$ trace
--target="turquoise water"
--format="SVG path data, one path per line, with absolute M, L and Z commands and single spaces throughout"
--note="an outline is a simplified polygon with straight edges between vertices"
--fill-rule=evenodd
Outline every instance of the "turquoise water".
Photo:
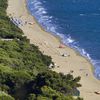
M 27 4 L 28 8 L 31 13 L 37 20 L 40 24 L 45 30 L 57 35 L 61 37 L 62 42 L 76 50 L 82 55 L 88 58 L 94 66 L 95 69 L 94 74 L 99 80 L 100 78 L 100 0 L 27 0 Z

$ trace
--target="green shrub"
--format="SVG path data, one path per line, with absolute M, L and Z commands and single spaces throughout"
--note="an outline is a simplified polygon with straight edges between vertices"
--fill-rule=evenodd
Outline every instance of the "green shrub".
M 83 100 L 80 98 L 74 99 L 72 96 L 77 92 L 77 88 L 81 86 L 79 83 L 80 79 L 80 77 L 78 77 L 74 78 L 73 76 L 69 74 L 67 75 L 59 74 L 55 72 L 49 70 L 48 66 L 52 63 L 52 59 L 50 56 L 44 55 L 39 51 L 38 47 L 32 44 L 30 44 L 30 40 L 25 36 L 23 36 L 23 33 L 21 29 L 10 21 L 10 18 L 6 15 L 6 11 L 8 4 L 8 0 L 0 0 L 0 93 L 0 100 L 14 100 L 14 98 L 17 100 L 62 100 Z M 3 92 L 1 92 L 1 91 L 5 91 Z
M 0 91 L 0 100 L 16 100 L 14 98 L 4 92 Z

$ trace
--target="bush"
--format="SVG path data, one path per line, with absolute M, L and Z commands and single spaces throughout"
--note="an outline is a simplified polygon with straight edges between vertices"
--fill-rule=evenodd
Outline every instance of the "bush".
M 0 91 L 0 100 L 16 100 L 14 98 L 4 92 Z
M 77 91 L 77 87 L 78 87 L 82 86 L 78 83 L 80 79 L 79 77 L 73 78 L 73 76 L 69 74 L 68 75 L 58 74 L 56 72 L 50 71 L 45 71 L 47 72 L 39 73 L 36 77 L 35 82 L 36 83 L 32 86 L 36 88 L 35 90 L 37 89 L 41 90 L 39 89 L 44 86 L 49 86 L 53 88 L 55 90 L 63 93 L 68 95 L 69 94 L 73 95 L 75 94 L 73 93 Z M 37 90 L 39 93 L 40 91 Z M 75 81 L 76 80 L 78 81 Z
M 19 26 L 14 25 L 10 20 L 6 14 L 6 10 L 8 5 L 8 1 L 6 0 L 0 0 L 0 100 L 14 100 L 15 97 L 18 100 L 63 100 L 81 100 L 81 98 L 74 99 L 72 96 L 77 92 L 77 88 L 81 86 L 79 83 L 80 77 L 78 77 L 74 78 L 73 76 L 69 74 L 67 75 L 59 74 L 55 72 L 49 70 L 48 66 L 52 63 L 52 59 L 50 56 L 44 55 L 40 52 L 37 46 L 33 46 L 35 45 L 28 43 L 31 41 L 24 36 L 22 36 L 23 34 L 22 30 L 17 27 Z M 8 38 L 8 42 L 7 40 Z

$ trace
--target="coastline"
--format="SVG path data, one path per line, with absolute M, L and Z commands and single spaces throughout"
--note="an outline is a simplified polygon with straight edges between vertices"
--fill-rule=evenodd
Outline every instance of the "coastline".
M 92 72 L 94 72 L 94 67 L 91 61 L 86 57 L 81 55 L 80 52 L 72 47 L 69 46 L 65 44 L 63 44 L 63 41 L 61 41 L 61 37 L 56 35 L 57 34 L 53 34 L 50 32 L 45 30 L 38 22 L 34 16 L 33 17 L 32 14 L 28 11 L 29 9 L 27 7 L 27 5 L 26 5 L 27 13 L 32 16 L 34 20 L 36 23 L 41 29 L 42 30 L 46 32 L 48 34 L 52 35 L 59 40 L 59 44 L 60 43 L 66 46 L 74 51 L 75 51 L 76 54 L 83 57 L 84 58 L 89 62 L 91 66 Z M 27 0 L 24 1 L 27 3 Z M 94 77 L 96 78 L 95 75 Z
M 42 31 L 44 31 L 48 34 L 52 35 L 60 41 L 58 42 L 69 48 L 73 50 L 73 52 L 74 50 L 76 54 L 83 57 L 85 59 L 89 62 L 91 66 L 92 72 L 94 72 L 94 67 L 90 60 L 84 56 L 81 55 L 78 51 L 71 47 L 67 45 L 63 44 L 62 40 L 61 42 L 61 37 L 56 35 L 57 34 L 52 34 L 52 33 L 45 30 L 38 22 L 35 18 L 34 15 L 33 17 L 32 14 L 28 11 L 29 9 L 27 7 L 27 5 L 26 5 L 27 13 L 32 16 L 33 18 L 36 24 L 40 27 Z M 27 0 L 24 1 L 27 3 Z M 94 77 L 96 78 L 95 75 Z M 94 75 L 94 74 L 93 73 L 93 75 Z
M 100 91 L 100 81 L 96 79 L 92 72 L 92 66 L 90 62 L 85 58 L 81 56 L 75 51 L 71 48 L 66 46 L 65 48 L 58 48 L 60 44 L 60 43 L 59 39 L 58 39 L 51 34 L 50 34 L 43 29 L 37 22 L 30 14 L 26 8 L 26 0 L 7 0 L 9 1 L 8 4 L 7 14 L 10 15 L 10 13 L 12 17 L 20 18 L 23 21 L 30 21 L 34 23 L 33 25 L 27 24 L 19 27 L 23 30 L 25 37 L 26 35 L 29 40 L 30 38 L 30 43 L 32 43 L 39 47 L 40 51 L 41 51 L 45 54 L 51 56 L 53 60 L 57 65 L 54 69 L 54 71 L 59 72 L 61 72 L 65 74 L 69 73 L 72 70 L 75 72 L 71 73 L 75 76 L 81 76 L 81 81 L 82 87 L 79 89 L 81 94 L 80 96 L 84 98 L 84 100 L 93 100 L 95 99 L 100 100 L 100 95 L 97 95 L 93 93 L 96 91 Z M 66 52 L 71 55 L 69 56 L 71 57 L 62 57 L 61 55 Z M 88 76 L 85 75 L 88 73 Z M 59 68 L 57 67 L 58 65 L 59 67 Z M 83 69 L 85 70 L 80 70 Z M 17 5 L 14 5 L 15 4 Z

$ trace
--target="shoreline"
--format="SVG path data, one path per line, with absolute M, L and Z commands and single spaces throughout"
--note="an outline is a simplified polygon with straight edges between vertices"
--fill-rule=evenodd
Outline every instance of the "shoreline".
M 27 13 L 32 16 L 37 25 L 41 28 L 41 30 L 45 31 L 46 33 L 47 31 L 47 34 L 53 35 L 55 38 L 59 40 L 59 44 L 60 43 L 73 50 L 75 53 L 84 58 L 89 62 L 91 66 L 92 72 L 94 72 L 94 67 L 90 60 L 86 57 L 81 55 L 80 52 L 79 52 L 72 47 L 69 46 L 65 44 L 61 41 L 61 37 L 56 35 L 57 34 L 52 34 L 52 33 L 45 30 L 38 22 L 34 16 L 33 17 L 29 10 L 27 6 L 27 4 L 26 5 Z M 98 79 L 94 76 L 98 81 L 100 79 Z M 26 4 L 27 2 L 27 0 L 25 0 Z M 94 75 L 94 74 L 93 73 L 93 75 Z
M 36 24 L 40 27 L 42 31 L 44 31 L 48 34 L 52 35 L 59 40 L 59 42 L 63 44 L 61 41 L 60 37 L 51 33 L 51 32 L 46 31 L 38 22 L 34 16 L 32 16 L 32 15 L 29 10 L 27 6 L 27 4 L 26 5 L 27 13 L 33 17 L 33 21 L 34 20 Z M 26 4 L 27 2 L 27 0 L 25 0 Z M 70 48 L 70 47 L 69 46 L 69 48 Z
M 41 29 L 42 30 L 46 32 L 48 32 L 46 33 L 54 36 L 54 37 L 58 39 L 60 43 L 68 47 L 74 51 L 75 51 L 76 55 L 77 53 L 78 55 L 83 57 L 84 58 L 90 63 L 93 74 L 96 79 L 98 80 L 100 79 L 97 79 L 94 73 L 95 69 L 94 71 L 94 66 L 91 61 L 92 60 L 90 60 L 86 57 L 82 55 L 81 54 L 79 51 L 72 47 L 68 46 L 68 45 L 63 43 L 63 41 L 62 41 L 60 36 L 57 36 L 57 35 L 45 30 L 38 22 L 35 17 L 31 14 L 27 6 L 27 4 L 26 5 L 27 13 L 32 16 L 36 23 L 37 25 L 38 23 L 38 25 Z M 27 2 L 27 0 L 25 0 L 26 4 Z
M 31 21 L 35 24 L 31 25 L 27 24 L 19 27 L 23 30 L 25 37 L 26 35 L 29 40 L 30 38 L 30 43 L 32 43 L 37 46 L 39 47 L 40 51 L 47 55 L 51 56 L 53 60 L 57 65 L 54 69 L 54 71 L 59 72 L 61 72 L 65 74 L 70 73 L 71 69 L 72 70 L 75 72 L 71 74 L 75 75 L 73 76 L 81 76 L 81 81 L 82 87 L 79 89 L 81 94 L 80 96 L 84 98 L 84 100 L 93 100 L 95 99 L 100 100 L 100 95 L 98 95 L 94 94 L 94 91 L 100 91 L 100 81 L 96 79 L 93 73 L 93 71 L 91 63 L 84 57 L 83 57 L 77 52 L 71 48 L 67 46 L 61 49 L 62 48 L 58 48 L 59 44 L 60 46 L 60 42 L 59 38 L 58 38 L 54 36 L 48 32 L 45 31 L 39 24 L 36 20 L 29 12 L 26 7 L 26 0 L 8 0 L 8 5 L 7 14 L 10 15 L 11 13 L 12 17 L 20 18 L 23 21 Z M 70 57 L 63 57 L 60 55 L 67 52 L 69 55 L 70 53 Z M 81 69 L 85 69 L 86 70 L 81 70 Z M 85 75 L 88 73 L 88 76 Z M 57 67 L 58 65 L 59 67 L 59 68 Z M 14 5 L 15 4 L 17 5 Z
M 34 16 L 33 17 L 29 10 L 27 6 L 27 4 L 26 5 L 27 13 L 32 16 L 37 25 L 41 28 L 41 30 L 46 32 L 46 33 L 51 35 L 55 37 L 57 40 L 58 38 L 59 43 L 60 43 L 67 47 L 71 49 L 78 55 L 82 57 L 88 61 L 89 64 L 90 62 L 92 72 L 94 76 L 94 78 L 95 78 L 100 81 L 99 79 L 97 79 L 94 73 L 95 69 L 94 71 L 94 67 L 90 60 L 86 57 L 81 55 L 80 52 L 79 52 L 73 48 L 65 44 L 61 41 L 61 37 L 56 35 L 57 34 L 52 34 L 52 33 L 45 30 L 38 22 Z M 27 2 L 27 0 L 25 0 L 26 4 Z

